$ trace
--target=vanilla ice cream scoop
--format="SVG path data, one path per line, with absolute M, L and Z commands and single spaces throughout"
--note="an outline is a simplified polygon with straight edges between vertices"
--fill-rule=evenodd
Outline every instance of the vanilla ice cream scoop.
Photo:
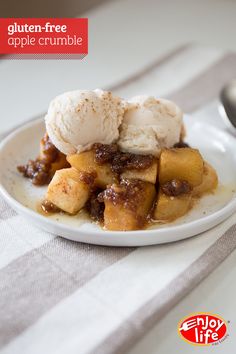
M 119 136 L 119 127 L 123 119 L 124 109 L 122 101 L 119 97 L 114 96 L 109 92 L 98 90 L 91 91 L 85 90 L 79 90 L 64 93 L 52 100 L 49 106 L 48 112 L 45 117 L 46 129 L 49 136 L 53 144 L 64 154 L 71 154 L 78 153 L 90 149 L 94 143 L 110 144 L 116 141 Z
M 158 99 L 148 96 L 137 96 L 128 102 L 124 116 L 123 122 L 120 128 L 120 136 L 118 142 L 119 147 L 123 151 L 138 154 L 151 154 L 155 156 L 159 156 L 161 149 L 173 147 L 174 143 L 179 143 L 183 124 L 183 114 L 179 107 L 174 103 L 165 99 Z

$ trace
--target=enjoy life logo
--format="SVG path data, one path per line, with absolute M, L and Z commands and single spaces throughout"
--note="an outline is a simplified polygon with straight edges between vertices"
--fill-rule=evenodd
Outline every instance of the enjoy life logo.
M 227 326 L 226 321 L 217 315 L 215 315 L 208 313 L 197 313 L 192 315 L 181 320 L 178 325 L 178 332 L 181 338 L 187 342 L 196 345 L 204 345 L 217 344 L 221 342 L 222 340 L 226 338 L 227 332 Z

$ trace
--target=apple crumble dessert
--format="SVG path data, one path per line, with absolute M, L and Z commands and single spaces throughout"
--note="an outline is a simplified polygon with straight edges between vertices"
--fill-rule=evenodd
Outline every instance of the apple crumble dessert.
M 104 229 L 126 231 L 143 229 L 154 223 L 163 223 L 170 222 L 186 214 L 194 205 L 194 201 L 217 188 L 218 180 L 216 172 L 212 166 L 204 160 L 199 151 L 184 142 L 185 131 L 183 123 L 183 113 L 177 105 L 170 101 L 147 96 L 137 96 L 127 102 L 109 92 L 99 90 L 89 91 L 81 90 L 66 93 L 55 98 L 50 104 L 45 120 L 46 132 L 40 143 L 39 157 L 35 160 L 30 160 L 26 165 L 18 166 L 18 170 L 26 177 L 30 178 L 34 185 L 49 185 L 41 208 L 47 213 L 64 212 L 73 215 L 79 213 L 82 209 L 87 211 L 93 221 L 101 224 Z

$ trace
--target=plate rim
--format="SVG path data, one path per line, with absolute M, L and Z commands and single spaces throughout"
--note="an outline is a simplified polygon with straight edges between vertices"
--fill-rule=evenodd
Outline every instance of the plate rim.
M 225 206 L 211 214 L 189 222 L 177 225 L 169 226 L 157 229 L 152 229 L 128 231 L 113 231 L 101 229 L 99 230 L 89 230 L 78 228 L 72 225 L 71 226 L 63 223 L 59 223 L 54 220 L 52 220 L 23 205 L 12 196 L 3 185 L 1 175 L 0 176 L 0 192 L 4 199 L 17 211 L 22 215 L 37 220 L 37 225 L 43 224 L 43 225 L 47 224 L 53 227 L 59 228 L 66 232 L 70 231 L 80 233 L 86 236 L 91 236 L 91 233 L 97 237 L 101 236 L 104 237 L 111 238 L 112 236 L 122 238 L 120 237 L 135 236 L 139 237 L 142 236 L 156 236 L 158 244 L 158 236 L 164 236 L 170 232 L 177 232 L 175 233 L 183 232 L 183 235 L 190 228 L 193 230 L 199 228 L 199 223 L 202 226 L 211 225 L 204 230 L 206 231 L 215 226 L 232 215 L 236 210 L 236 193 L 233 197 Z M 27 122 L 7 135 L 0 143 L 0 158 L 3 149 L 15 136 L 33 126 L 43 122 L 41 117 L 31 121 Z M 216 127 L 208 123 L 198 122 L 198 124 L 206 125 L 225 136 L 236 145 L 236 140 L 229 134 L 225 131 L 222 131 Z M 186 237 L 182 237 L 182 239 L 190 237 L 200 233 L 198 230 L 195 234 L 190 233 L 191 235 Z M 167 242 L 174 242 L 175 240 Z M 85 239 L 84 242 L 88 242 Z M 66 238 L 66 236 L 61 236 Z M 82 242 L 84 241 L 78 240 Z

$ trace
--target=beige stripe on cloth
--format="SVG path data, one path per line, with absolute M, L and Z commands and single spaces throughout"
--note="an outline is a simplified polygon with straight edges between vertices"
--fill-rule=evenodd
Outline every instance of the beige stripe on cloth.
M 133 344 L 137 342 L 140 338 L 152 328 L 155 324 L 160 319 L 185 296 L 215 269 L 236 247 L 236 224 L 231 227 L 193 263 L 177 277 L 170 282 L 167 287 L 157 294 L 143 306 L 140 308 L 126 321 L 98 346 L 92 350 L 94 354 L 115 354 L 124 353 L 131 348 Z
M 0 345 L 2 346 L 8 342 L 37 320 L 41 315 L 54 306 L 61 300 L 88 282 L 101 271 L 127 255 L 135 249 L 133 248 L 117 248 L 105 247 L 83 244 L 65 240 L 58 237 L 38 248 L 18 258 L 0 271 L 0 311 L 1 315 L 0 328 Z
M 191 112 L 195 110 L 204 105 L 210 101 L 216 98 L 219 94 L 220 89 L 227 83 L 236 77 L 236 54 L 232 53 L 227 55 L 206 71 L 201 74 L 196 78 L 195 78 L 184 87 L 182 89 L 175 92 L 171 94 L 168 98 L 175 101 L 182 108 L 184 112 Z
M 165 97 L 173 92 L 178 91 L 192 80 L 200 75 L 215 64 L 226 55 L 225 51 L 214 48 L 214 49 L 197 45 L 189 45 L 184 50 L 178 52 L 175 56 L 171 58 L 167 56 L 167 61 L 161 60 L 156 67 L 155 63 L 151 64 L 141 72 L 145 74 L 142 76 L 138 73 L 134 74 L 130 79 L 123 81 L 122 85 L 113 86 L 112 89 L 118 94 L 128 99 L 132 96 L 143 94 L 148 95 L 155 95 L 159 97 Z
M 146 67 L 133 75 L 114 85 L 109 87 L 108 90 L 112 91 L 117 91 L 121 90 L 125 87 L 139 80 L 145 76 L 150 73 L 158 67 L 159 67 L 164 64 L 168 64 L 168 60 L 169 61 L 173 60 L 174 57 L 180 54 L 185 52 L 188 48 L 192 46 L 192 44 L 186 44 L 184 45 L 176 48 L 172 51 L 166 55 L 150 64 Z
M 88 282 L 100 272 L 125 257 L 135 249 L 131 248 L 127 249 L 110 248 L 95 246 L 88 246 L 56 238 L 37 249 L 29 252 L 17 259 L 1 270 L 1 277 L 0 310 L 1 316 L 0 341 L 3 346 L 31 325 L 57 303 Z M 191 110 L 201 104 L 214 97 L 221 84 L 230 74 L 234 75 L 236 67 L 236 56 L 229 54 L 215 63 L 212 67 L 177 92 L 171 96 L 175 97 Z M 126 337 L 122 328 L 118 329 L 117 335 L 120 339 L 118 345 L 114 342 L 111 349 L 110 340 L 115 336 L 108 337 L 100 347 L 110 353 L 118 352 L 120 348 L 129 346 L 135 341 L 137 337 L 144 333 L 144 328 L 149 327 L 154 321 L 160 317 L 160 313 L 165 313 L 170 305 L 161 304 L 162 298 L 161 294 L 156 294 L 155 298 L 159 305 L 154 308 L 151 302 L 147 307 L 151 310 L 145 312 L 147 316 L 138 319 L 142 322 L 141 330 L 136 331 L 128 328 Z M 236 229 L 232 229 L 219 239 L 223 241 L 214 244 L 215 266 L 219 264 L 235 247 L 234 243 L 225 243 L 225 238 L 229 239 Z M 176 291 L 176 300 L 169 298 L 174 304 L 194 286 L 195 273 L 190 266 L 187 273 L 193 276 L 191 283 L 188 282 L 186 277 L 182 277 L 183 282 L 178 282 L 179 286 Z M 205 254 L 206 260 L 203 264 L 202 271 L 205 277 L 212 270 L 209 252 Z M 206 75 L 210 81 L 206 92 L 197 92 L 198 88 L 202 89 L 206 84 Z M 181 92 L 193 92 L 190 96 L 186 94 L 186 102 Z M 199 100 L 199 95 L 206 95 L 206 99 Z M 196 284 L 202 279 L 196 276 Z M 9 206 L 7 215 L 11 218 Z M 221 246 L 225 246 L 225 252 L 222 252 Z M 166 293 L 170 290 L 169 286 L 165 288 Z M 126 321 L 123 328 L 127 328 Z M 164 62 L 157 64 L 161 66 Z M 7 208 L 3 207 L 5 213 Z M 5 220 L 10 223 L 10 219 Z M 148 326 L 148 317 L 150 321 Z

